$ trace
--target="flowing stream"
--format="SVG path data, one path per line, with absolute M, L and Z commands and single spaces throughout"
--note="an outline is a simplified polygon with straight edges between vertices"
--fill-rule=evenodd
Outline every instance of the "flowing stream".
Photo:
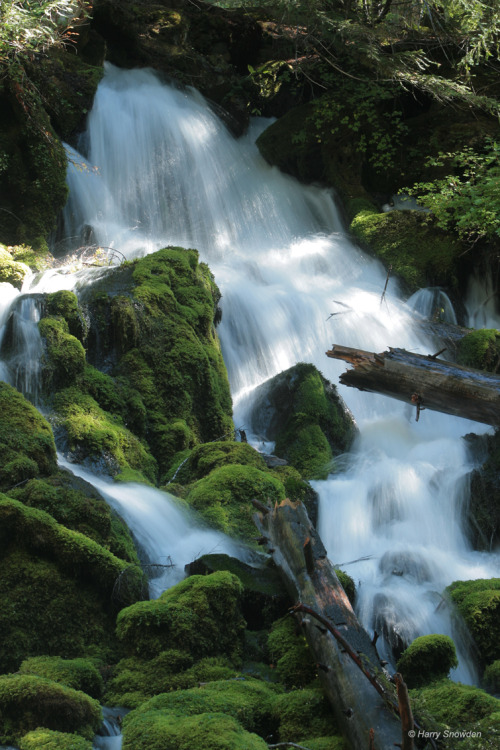
M 255 447 L 270 447 L 265 435 L 254 434 L 250 420 L 254 388 L 298 361 L 313 362 L 333 384 L 346 366 L 324 356 L 333 343 L 380 352 L 393 345 L 426 354 L 439 350 L 438 342 L 424 339 L 415 321 L 430 297 L 423 294 L 414 306 L 403 304 L 396 281 L 390 278 L 385 297 L 386 269 L 355 246 L 346 233 L 330 191 L 304 186 L 265 164 L 254 142 L 269 121 L 255 120 L 246 136 L 236 141 L 200 94 L 165 85 L 149 70 L 123 71 L 108 64 L 78 150 L 68 149 L 70 194 L 62 223 L 66 245 L 114 248 L 130 259 L 171 244 L 197 248 L 210 267 L 221 290 L 223 315 L 219 333 L 232 389 L 236 426 L 243 426 Z M 381 649 L 391 661 L 390 644 L 397 647 L 421 634 L 440 632 L 454 635 L 461 660 L 455 676 L 468 683 L 476 679 L 467 646 L 452 628 L 450 614 L 440 595 L 452 580 L 498 576 L 498 555 L 474 552 L 468 542 L 464 520 L 468 497 L 467 475 L 473 465 L 461 436 L 469 432 L 485 432 L 484 426 L 424 410 L 418 423 L 411 408 L 389 399 L 342 387 L 338 388 L 356 418 L 360 433 L 351 452 L 341 460 L 342 472 L 314 485 L 320 497 L 319 531 L 334 563 L 343 565 L 358 584 L 358 614 L 368 631 L 383 634 Z M 151 532 L 140 528 L 133 509 L 139 494 L 144 498 L 157 491 L 104 483 L 95 477 L 91 480 L 127 519 L 137 537 L 150 537 L 151 556 L 172 553 L 156 543 Z M 90 284 L 93 276 L 52 271 L 26 282 L 24 294 Z M 173 527 L 179 536 L 190 535 L 186 526 L 154 501 L 147 505 L 152 527 Z M 0 375 L 16 383 L 15 367 L 6 358 Z M 449 320 L 454 314 L 440 296 L 438 302 Z M 205 551 L 222 541 L 205 539 L 199 546 Z

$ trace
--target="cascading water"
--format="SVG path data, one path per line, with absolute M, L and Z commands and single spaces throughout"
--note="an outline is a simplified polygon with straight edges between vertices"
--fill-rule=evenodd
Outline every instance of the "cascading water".
M 382 300 L 387 271 L 356 248 L 345 234 L 329 191 L 303 186 L 263 162 L 254 140 L 266 123 L 256 120 L 247 136 L 236 142 L 199 94 L 165 86 L 151 71 L 121 71 L 108 65 L 80 147 L 86 154 L 70 153 L 68 177 L 70 196 L 63 220 L 64 233 L 83 245 L 91 237 L 96 246 L 115 247 L 130 258 L 172 244 L 195 247 L 209 264 L 223 295 L 223 317 L 219 331 L 235 404 L 235 420 L 255 442 L 249 422 L 254 389 L 267 378 L 299 361 L 313 362 L 334 383 L 343 366 L 324 357 L 332 342 L 378 351 L 392 345 L 427 353 L 435 350 L 414 325 L 414 312 L 399 300 L 397 285 L 392 278 Z M 335 564 L 368 557 L 347 570 L 359 581 L 359 615 L 368 630 L 378 629 L 395 643 L 429 632 L 451 632 L 448 611 L 441 605 L 440 591 L 455 578 L 489 577 L 495 573 L 495 557 L 472 552 L 463 531 L 462 510 L 467 498 L 466 474 L 470 466 L 461 435 L 486 428 L 458 419 L 424 411 L 418 424 L 411 409 L 388 399 L 342 388 L 342 394 L 357 419 L 361 434 L 341 473 L 315 486 L 320 496 L 320 532 Z M 128 494 L 126 486 L 101 488 L 113 502 Z M 459 677 L 473 680 L 463 649 Z M 58 282 L 57 274 L 51 274 L 51 290 Z

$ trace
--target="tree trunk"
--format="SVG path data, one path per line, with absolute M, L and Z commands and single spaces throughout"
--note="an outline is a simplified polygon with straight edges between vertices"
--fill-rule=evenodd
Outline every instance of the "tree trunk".
M 401 726 L 397 714 L 397 700 L 393 689 L 383 676 L 376 650 L 368 635 L 359 623 L 317 533 L 312 525 L 302 504 L 286 500 L 272 509 L 263 509 L 255 518 L 257 526 L 266 539 L 275 562 L 282 574 L 291 597 L 299 602 L 294 609 L 318 666 L 325 692 L 330 701 L 340 728 L 356 750 L 387 750 L 401 739 Z
M 424 356 L 399 349 L 389 348 L 388 352 L 378 354 L 352 348 L 335 345 L 326 353 L 328 357 L 344 360 L 354 365 L 354 369 L 347 371 L 340 376 L 340 382 L 348 386 L 389 396 L 413 405 L 418 419 L 423 408 L 447 413 L 494 426 L 500 425 L 500 377 L 494 374 L 461 366 L 454 363 L 437 359 L 435 355 Z

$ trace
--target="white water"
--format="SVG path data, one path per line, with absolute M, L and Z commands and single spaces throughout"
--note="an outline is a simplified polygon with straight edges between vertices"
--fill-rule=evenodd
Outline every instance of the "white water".
M 382 352 L 389 344 L 425 353 L 436 350 L 413 326 L 414 312 L 400 300 L 396 283 L 391 278 L 383 303 L 381 298 L 387 275 L 383 267 L 356 248 L 345 234 L 329 191 L 306 188 L 263 163 L 253 140 L 266 123 L 256 122 L 248 136 L 236 142 L 198 94 L 166 87 L 148 71 L 121 71 L 109 66 L 99 87 L 85 140 L 89 150 L 84 157 L 73 153 L 68 176 L 71 193 L 64 221 L 66 236 L 92 237 L 97 245 L 115 247 L 130 258 L 173 243 L 197 248 L 215 275 L 222 292 L 223 319 L 219 331 L 235 404 L 235 422 L 253 434 L 248 421 L 253 389 L 268 378 L 298 361 L 312 361 L 334 384 L 344 366 L 324 357 L 333 342 Z M 320 497 L 320 531 L 334 563 L 345 563 L 367 556 L 371 559 L 345 567 L 359 583 L 359 614 L 368 631 L 389 629 L 408 640 L 421 633 L 451 632 L 448 610 L 439 606 L 442 589 L 453 580 L 498 575 L 498 557 L 472 552 L 464 534 L 462 512 L 467 497 L 466 474 L 471 467 L 460 435 L 485 430 L 484 426 L 424 411 L 416 424 L 413 409 L 385 398 L 342 388 L 342 392 L 362 432 L 340 475 L 315 485 Z M 111 502 L 124 502 L 120 514 L 132 513 L 137 497 L 149 498 L 149 488 L 105 485 L 102 489 Z M 152 526 L 163 529 L 173 523 L 155 503 L 147 506 Z M 459 642 L 461 663 L 457 676 L 469 682 L 475 678 Z M 135 534 L 139 534 L 143 509 L 129 519 Z M 156 554 L 171 554 L 171 548 L 153 545 Z M 58 285 L 58 274 L 51 274 L 51 285 Z

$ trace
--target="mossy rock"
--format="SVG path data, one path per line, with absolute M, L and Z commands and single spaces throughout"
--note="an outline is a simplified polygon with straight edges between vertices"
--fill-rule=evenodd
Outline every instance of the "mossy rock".
M 0 245 L 0 283 L 5 282 L 10 284 L 18 289 L 21 289 L 24 280 L 29 273 L 30 275 L 30 268 L 24 263 L 13 259 L 12 255 L 4 246 Z
M 19 483 L 33 477 L 49 475 L 56 471 L 56 450 L 51 428 L 43 416 L 15 389 L 4 382 L 0 382 L 0 490 L 6 490 Z
M 487 666 L 484 672 L 483 681 L 486 688 L 490 691 L 494 693 L 500 693 L 500 660 L 496 660 L 491 664 Z
M 205 657 L 194 663 L 193 658 L 189 653 L 175 649 L 168 649 L 148 660 L 137 657 L 128 657 L 119 661 L 113 671 L 113 676 L 108 683 L 105 698 L 108 705 L 118 705 L 133 709 L 139 707 L 155 695 L 197 687 L 201 683 L 205 683 L 217 680 L 232 680 L 240 676 L 227 657 Z
M 493 372 L 497 372 L 500 364 L 500 332 L 495 329 L 481 329 L 472 331 L 459 340 L 458 344 L 457 359 L 458 363 L 467 367 Z
M 146 713 L 131 713 L 124 719 L 123 740 L 123 750 L 207 750 L 267 750 L 267 743 L 255 734 L 247 732 L 234 718 L 222 713 L 213 713 L 182 717 L 178 717 L 165 711 L 153 711 Z
M 247 466 L 252 466 L 262 471 L 266 471 L 266 465 L 262 456 L 252 447 L 247 443 L 228 441 L 216 441 L 195 446 L 188 454 L 182 458 L 182 466 L 173 466 L 172 474 L 178 469 L 175 481 L 185 485 L 209 475 L 212 470 L 228 465 L 235 464 Z
M 289 615 L 276 621 L 273 625 L 268 637 L 268 646 L 269 656 L 276 669 L 280 681 L 289 689 L 298 689 L 308 686 L 317 676 L 316 665 L 303 634 L 298 632 L 296 623 Z
M 243 616 L 250 630 L 260 630 L 271 625 L 277 618 L 283 616 L 292 603 L 283 588 L 282 580 L 273 562 L 268 560 L 263 560 L 260 566 L 251 566 L 225 554 L 209 554 L 199 558 L 187 566 L 188 574 L 193 575 L 199 574 L 206 575 L 221 570 L 225 570 L 237 576 L 243 585 L 243 590 L 241 606 Z
M 165 592 L 156 600 L 138 603 L 120 611 L 117 620 L 117 635 L 129 655 L 139 654 L 143 657 L 149 658 L 167 649 L 178 649 L 189 652 L 195 659 L 206 656 L 225 655 L 238 659 L 242 644 L 244 624 L 240 609 L 242 585 L 237 577 L 223 570 L 208 576 L 191 576 Z
M 203 686 L 161 694 L 141 705 L 134 713 L 136 715 L 149 713 L 155 709 L 179 717 L 218 712 L 234 717 L 247 731 L 254 732 L 265 737 L 275 732 L 277 724 L 274 714 L 275 701 L 282 689 L 257 679 L 240 677 L 239 679 L 213 681 Z
M 400 657 L 397 663 L 397 670 L 401 673 L 409 688 L 420 687 L 448 676 L 449 671 L 458 665 L 455 646 L 451 638 L 444 635 L 427 635 L 416 638 Z
M 102 676 L 95 665 L 91 660 L 82 658 L 72 659 L 63 659 L 58 656 L 40 656 L 26 659 L 20 664 L 19 673 L 40 676 L 66 686 L 75 690 L 81 691 L 93 698 L 98 699 L 102 697 L 104 685 Z
M 337 735 L 339 731 L 337 724 L 333 716 L 331 705 L 321 690 L 316 688 L 294 690 L 277 697 L 274 704 L 274 715 L 279 725 L 278 734 L 280 741 L 287 742 L 304 743 L 308 748 L 310 738 L 332 735 Z
M 495 549 L 500 542 L 500 432 L 496 431 L 494 435 L 481 436 L 481 440 L 485 442 L 485 459 L 481 466 L 473 471 L 470 476 L 470 499 L 467 511 L 469 536 L 475 549 L 491 551 Z
M 410 691 L 410 697 L 415 715 L 428 714 L 439 723 L 455 729 L 466 727 L 482 719 L 487 718 L 500 710 L 500 701 L 479 688 L 454 682 L 445 679 L 424 687 Z
M 63 318 L 67 324 L 69 333 L 84 343 L 87 332 L 87 324 L 78 303 L 78 299 L 74 293 L 68 290 L 60 290 L 54 293 L 47 294 L 45 298 L 46 313 L 50 317 L 54 317 Z
M 457 607 L 467 626 L 478 649 L 481 660 L 485 665 L 500 658 L 500 579 L 481 579 L 469 581 L 456 581 L 446 588 L 445 593 Z
M 92 742 L 74 734 L 65 733 L 43 728 L 39 728 L 24 735 L 19 741 L 19 750 L 92 750 Z
M 2 707 L 0 715 L 0 741 L 7 743 L 15 741 L 29 731 L 42 727 L 62 732 L 75 732 L 87 739 L 91 739 L 101 723 L 101 710 L 98 702 L 83 693 L 38 676 L 13 674 L 0 676 L 0 703 Z
M 392 266 L 392 272 L 400 278 L 409 294 L 428 286 L 443 286 L 452 289 L 457 289 L 457 262 L 462 250 L 460 243 L 433 226 L 428 215 L 419 211 L 393 211 L 381 213 L 368 209 L 363 209 L 351 221 L 350 230 L 363 247 L 382 261 L 386 267 Z
M 277 456 L 284 458 L 296 468 L 304 478 L 326 478 L 327 474 L 335 469 L 334 456 L 347 451 L 355 434 L 355 422 L 334 388 L 312 364 L 300 363 L 271 379 L 257 390 L 255 404 L 251 415 L 252 429 L 258 434 L 265 435 L 267 439 L 275 441 L 275 452 Z
M 44 355 L 43 375 L 44 383 L 44 390 L 49 393 L 55 389 L 59 389 L 73 384 L 78 375 L 84 372 L 85 364 L 85 351 L 81 342 L 74 336 L 70 334 L 68 324 L 64 318 L 56 318 L 44 317 L 39 324 L 39 331 L 46 348 Z

